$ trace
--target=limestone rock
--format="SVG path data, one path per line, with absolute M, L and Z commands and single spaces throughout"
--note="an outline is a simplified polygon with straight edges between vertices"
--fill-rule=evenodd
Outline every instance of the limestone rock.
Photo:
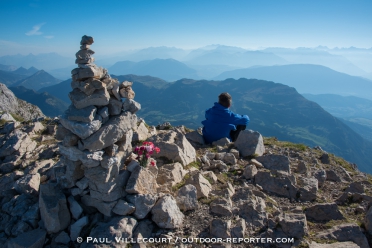
M 15 129 L 14 131 L 5 137 L 5 138 L 0 145 L 0 157 L 3 157 L 11 155 L 16 152 L 23 154 L 27 152 L 30 152 L 34 150 L 36 146 L 36 142 L 32 140 L 31 139 L 27 134 L 18 129 Z
M 43 220 L 46 230 L 50 233 L 56 233 L 64 229 L 69 225 L 70 221 L 70 213 L 67 204 L 66 198 L 62 191 L 55 186 L 57 185 L 49 184 L 40 185 L 40 189 L 39 202 L 41 218 Z
M 126 86 L 128 87 L 121 88 L 120 91 L 119 91 L 122 98 L 133 99 L 134 99 L 135 95 L 135 93 L 132 89 L 131 86 Z M 121 87 L 123 85 L 122 83 Z
M 218 219 L 214 219 L 211 221 L 210 228 L 210 235 L 213 237 L 226 239 L 232 237 L 230 236 L 231 220 L 224 220 Z
M 160 157 L 165 157 L 170 160 L 176 162 L 180 162 L 184 166 L 196 160 L 196 152 L 195 150 L 186 138 L 181 132 L 171 131 L 162 131 L 156 136 L 151 136 L 148 140 L 153 142 L 155 146 L 160 147 L 160 152 L 152 156 L 159 158 Z
M 197 196 L 197 190 L 195 186 L 190 184 L 186 185 L 185 185 L 179 189 L 176 199 L 178 207 L 182 210 L 185 211 L 196 209 L 198 205 Z
M 334 203 L 320 203 L 307 208 L 306 213 L 306 215 L 307 219 L 315 221 L 322 221 L 339 220 L 344 219 L 342 213 L 338 210 L 338 206 Z
M 19 179 L 15 182 L 15 188 L 20 194 L 24 193 L 29 194 L 33 194 L 37 195 L 39 192 L 40 178 L 40 174 L 38 173 L 34 174 L 29 174 Z
M 84 108 L 78 109 L 72 104 L 71 104 L 69 108 L 66 110 L 65 114 L 68 120 L 73 121 L 84 122 L 88 123 L 93 121 L 95 117 L 97 109 L 95 106 L 88 106 Z
M 358 225 L 346 223 L 347 224 L 343 224 L 335 226 L 334 226 L 330 229 L 320 232 L 316 235 L 316 238 L 332 240 L 336 240 L 340 242 L 348 241 L 352 241 L 358 245 L 362 248 L 368 248 L 369 246 L 366 237 L 363 233 L 361 229 Z
M 121 113 L 122 109 L 122 107 L 123 103 L 119 100 L 112 98 L 110 98 L 108 106 L 108 110 L 110 115 L 119 115 Z
M 110 244 L 114 244 L 118 247 L 124 247 L 127 245 L 124 243 L 116 243 L 116 239 L 120 240 L 128 238 L 126 239 L 132 238 L 133 232 L 137 225 L 137 220 L 131 217 L 118 216 L 113 218 L 108 222 L 101 222 L 90 232 L 89 237 L 99 237 L 103 240 L 107 240 L 108 242 L 106 245 L 110 246 Z
M 212 201 L 210 205 L 210 209 L 212 213 L 224 216 L 232 216 L 232 203 L 230 199 L 228 198 L 218 198 L 213 201 Z
M 255 177 L 255 183 L 261 186 L 265 191 L 277 194 L 277 195 L 289 198 L 296 198 L 297 190 L 296 186 L 295 185 L 294 179 L 289 176 L 285 175 L 271 175 L 270 172 L 262 171 L 258 171 L 258 172 Z
M 89 223 L 89 220 L 87 216 L 84 216 L 78 220 L 73 224 L 71 225 L 70 230 L 70 237 L 72 241 L 75 241 L 80 235 L 81 230 Z
M 104 89 L 99 89 L 93 92 L 94 93 L 88 96 L 84 93 L 78 89 L 74 89 L 71 93 L 70 91 L 69 97 L 72 102 L 77 109 L 81 109 L 86 108 L 86 107 L 95 105 L 96 106 L 103 106 L 108 105 L 110 97 L 110 96 L 106 88 L 102 88 Z
M 314 201 L 316 198 L 316 196 L 318 188 L 318 180 L 313 177 L 299 177 L 297 181 L 297 184 L 299 188 L 298 190 L 299 194 L 299 199 L 303 201 Z
M 61 124 L 67 129 L 78 136 L 83 139 L 87 138 L 100 129 L 101 125 L 102 125 L 102 121 L 101 117 L 96 116 L 98 117 L 94 120 L 90 122 L 85 122 L 71 121 L 62 117 L 60 120 Z
M 242 188 L 237 191 L 233 197 L 233 201 L 238 209 L 238 213 L 240 217 L 244 219 L 249 227 L 254 230 L 258 228 L 261 228 L 265 226 L 268 218 L 266 210 L 266 205 L 264 200 L 260 197 L 253 195 L 252 191 L 246 188 Z
M 236 222 L 234 227 L 232 228 L 231 229 L 231 237 L 234 238 L 244 238 L 246 228 L 246 224 L 244 219 L 238 219 Z
M 65 244 L 67 245 L 71 240 L 69 236 L 66 232 L 62 231 L 55 239 L 54 241 L 58 244 Z
M 216 141 L 212 142 L 212 145 L 215 146 L 222 146 L 222 147 L 227 145 L 231 142 L 230 141 L 229 139 L 225 137 L 226 138 L 222 138 Z
M 293 237 L 299 239 L 301 239 L 308 231 L 306 218 L 304 214 L 291 214 L 285 213 L 283 218 L 279 219 L 279 224 L 282 231 L 289 237 Z
M 135 206 L 135 211 L 133 214 L 137 219 L 141 219 L 145 218 L 155 204 L 158 198 L 157 195 L 147 194 L 136 194 L 134 195 L 127 195 L 126 199 Z
M 125 202 L 124 200 L 119 200 L 117 204 L 115 206 L 112 211 L 116 214 L 121 215 L 128 215 L 132 214 L 135 210 L 135 206 L 133 204 Z
M 166 195 L 159 199 L 158 201 L 154 206 L 151 211 L 152 215 L 152 219 L 159 227 L 168 229 L 172 229 L 181 227 L 184 219 L 184 216 L 180 211 L 174 198 L 170 195 Z
M 84 195 L 81 199 L 81 200 L 84 205 L 94 207 L 100 212 L 106 216 L 110 217 L 111 216 L 111 212 L 114 207 L 117 203 L 116 201 L 110 202 L 105 202 L 95 199 L 88 195 Z
M 251 130 L 245 130 L 241 131 L 237 139 L 234 143 L 235 147 L 236 146 L 240 153 L 243 157 L 255 155 L 253 154 L 260 156 L 264 155 L 265 149 L 263 142 L 263 139 L 261 134 L 255 131 Z
M 31 120 L 45 117 L 45 116 L 40 109 L 36 106 L 26 102 L 17 98 L 11 90 L 9 90 L 5 84 L 0 83 L 0 93 L 1 91 L 0 100 L 0 112 L 14 113 L 19 115 L 27 121 Z
M 208 198 L 208 196 L 210 192 L 212 189 L 212 187 L 208 180 L 203 177 L 200 173 L 196 173 L 196 174 L 191 176 L 187 179 L 185 184 L 190 184 L 195 186 L 197 190 L 197 197 L 198 199 L 204 197 Z
M 361 247 L 353 242 L 348 242 L 350 241 L 344 242 L 339 242 L 328 244 L 319 244 L 313 241 L 312 241 L 309 247 L 310 248 L 359 248 Z
M 183 177 L 187 174 L 187 171 L 183 169 L 182 165 L 179 162 L 171 164 L 166 164 L 164 165 L 159 169 L 157 179 L 156 179 L 158 184 L 168 184 L 172 186 L 173 186 L 182 181 Z
M 45 239 L 46 235 L 47 234 L 45 230 L 41 229 L 34 229 L 34 230 L 23 233 L 15 238 L 11 239 L 8 243 L 8 247 L 13 248 L 23 247 L 34 248 L 39 248 L 44 246 Z
M 191 142 L 198 143 L 196 144 L 204 145 L 205 143 L 203 136 L 198 132 L 197 131 L 194 131 L 186 133 L 185 137 Z
M 102 81 L 92 78 L 90 78 L 84 81 L 72 81 L 71 84 L 71 88 L 73 89 L 77 88 L 78 89 L 87 95 L 89 95 L 88 96 L 93 94 L 95 90 L 98 90 L 104 88 L 104 84 Z
M 237 160 L 235 156 L 233 155 L 235 154 L 230 153 L 226 153 L 224 157 L 223 158 L 223 162 L 224 162 L 228 165 L 235 165 L 237 162 Z
M 143 122 L 141 122 L 137 129 L 138 130 L 134 132 L 133 137 L 133 141 L 141 141 L 145 140 L 149 137 L 149 133 L 147 128 Z
M 151 194 L 155 194 L 157 191 L 157 186 L 156 179 L 153 174 L 146 169 L 141 167 L 136 167 L 132 173 L 130 177 L 126 186 L 126 192 L 129 193 L 146 194 L 150 193 Z
M 128 99 L 128 98 L 124 101 L 123 106 L 123 111 L 128 111 L 133 114 L 134 114 L 141 109 L 141 104 L 131 99 Z
M 111 118 L 104 124 L 102 126 L 99 130 L 89 137 L 81 141 L 84 145 L 84 149 L 89 149 L 87 150 L 94 151 L 101 150 L 115 143 L 123 137 L 127 131 L 131 130 L 134 125 L 136 125 L 137 120 L 136 116 L 127 112 Z
M 83 212 L 83 210 L 79 203 L 77 202 L 73 196 L 69 196 L 68 199 L 69 204 L 69 208 L 73 218 L 76 220 L 80 217 Z
M 251 164 L 247 165 L 244 169 L 244 170 L 243 174 L 244 178 L 249 179 L 253 179 L 255 175 L 256 175 L 258 171 L 255 165 Z
M 366 214 L 364 222 L 365 226 L 365 228 L 370 235 L 372 235 L 372 207 L 370 207 Z
M 73 81 L 82 81 L 88 78 L 92 78 L 101 79 L 104 74 L 104 69 L 93 64 L 89 66 L 87 66 L 84 68 L 76 68 L 71 71 Z
M 261 163 L 264 167 L 270 170 L 278 170 L 283 171 L 289 173 L 291 173 L 290 168 L 290 163 L 288 157 L 281 155 L 277 155 L 269 154 L 271 155 L 267 155 L 256 158 L 257 161 Z

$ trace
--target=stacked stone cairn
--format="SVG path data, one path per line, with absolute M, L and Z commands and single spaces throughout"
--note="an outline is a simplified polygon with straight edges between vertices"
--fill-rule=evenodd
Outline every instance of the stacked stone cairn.
M 69 94 L 72 103 L 61 119 L 56 135 L 62 142 L 58 145 L 61 154 L 60 165 L 66 170 L 57 175 L 58 185 L 68 190 L 71 195 L 68 199 L 69 204 L 78 206 L 76 199 L 80 200 L 85 206 L 93 207 L 106 216 L 112 216 L 112 210 L 117 204 L 120 199 L 126 195 L 124 188 L 130 174 L 127 170 L 123 170 L 124 162 L 132 151 L 132 143 L 133 130 L 137 130 L 137 117 L 135 113 L 141 108 L 140 104 L 133 100 L 135 94 L 132 88 L 132 82 L 125 81 L 121 83 L 110 77 L 107 70 L 94 64 L 93 52 L 90 48 L 93 42 L 93 37 L 83 36 L 80 49 L 76 54 L 76 63 L 79 67 L 72 70 L 72 80 L 71 84 L 72 90 Z M 69 224 L 70 215 L 68 210 L 61 216 L 59 225 L 46 225 L 47 232 L 55 233 L 66 228 Z M 82 212 L 81 207 L 70 209 L 72 216 L 81 227 L 89 223 L 87 215 L 80 219 Z M 40 194 L 40 202 L 49 195 L 56 195 L 56 189 L 49 185 L 41 185 Z M 47 218 L 48 214 L 41 212 L 42 217 Z M 70 236 L 71 240 L 75 241 L 77 237 Z

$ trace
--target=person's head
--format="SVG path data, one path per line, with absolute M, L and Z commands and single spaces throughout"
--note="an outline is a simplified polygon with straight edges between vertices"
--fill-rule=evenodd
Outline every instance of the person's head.
M 222 93 L 221 93 L 218 98 L 219 98 L 219 104 L 220 104 L 225 107 L 228 108 L 230 107 L 232 102 L 232 98 L 230 94 L 226 92 Z

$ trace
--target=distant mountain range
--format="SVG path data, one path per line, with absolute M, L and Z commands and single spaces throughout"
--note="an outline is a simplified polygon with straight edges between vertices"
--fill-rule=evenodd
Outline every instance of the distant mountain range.
M 250 50 L 237 47 L 226 46 L 217 44 L 190 50 L 183 49 L 172 47 L 150 47 L 136 50 L 119 52 L 111 55 L 99 54 L 95 56 L 97 64 L 108 68 L 118 62 L 123 61 L 129 61 L 138 62 L 159 59 L 173 59 L 183 63 L 189 67 L 196 70 L 199 78 L 207 79 L 211 79 L 217 76 L 223 72 L 229 70 L 254 66 L 264 66 L 294 64 L 315 64 L 325 66 L 340 72 L 372 79 L 372 49 L 364 49 L 352 47 L 348 48 L 335 48 L 331 49 L 327 47 L 321 46 L 313 48 L 297 48 L 293 49 L 285 48 L 268 48 L 257 50 Z M 10 55 L 0 57 L 0 66 L 0 70 L 9 71 L 1 65 L 10 65 L 27 68 L 33 66 L 44 70 L 51 74 L 57 78 L 66 79 L 71 76 L 70 71 L 75 67 L 73 55 L 69 58 L 53 53 L 48 54 Z M 216 68 L 214 73 L 212 67 Z
M 311 94 L 303 94 L 304 97 L 319 104 L 323 108 L 328 112 L 335 116 L 340 118 L 340 120 L 346 124 L 363 137 L 371 141 L 372 141 L 372 101 L 367 99 L 360 98 L 352 96 L 342 96 L 330 94 L 313 95 Z
M 221 74 L 214 79 L 219 80 L 223 80 L 229 78 L 239 79 L 240 78 L 251 78 L 267 80 L 288 85 L 288 86 L 296 88 L 297 91 L 301 93 L 320 94 L 325 94 L 325 93 L 341 95 L 352 95 L 364 98 L 372 99 L 372 81 L 359 77 L 347 75 L 347 74 L 338 72 L 323 66 L 318 65 L 300 64 L 295 65 L 269 66 L 258 67 L 254 67 L 229 71 Z
M 11 85 L 14 86 L 24 86 L 25 88 L 37 90 L 44 87 L 57 84 L 61 82 L 61 80 L 55 78 L 43 70 L 41 70 L 36 72 L 36 73 L 13 84 Z
M 190 68 L 184 64 L 176 60 L 172 59 L 156 59 L 152 60 L 148 60 L 139 62 L 125 61 L 117 62 L 112 66 L 108 68 L 108 71 L 113 74 L 119 75 L 132 74 L 143 76 L 149 76 L 158 77 L 168 81 L 175 81 L 182 78 L 200 78 L 197 74 L 196 70 Z
M 53 96 L 46 92 L 40 93 L 34 90 L 26 88 L 22 86 L 17 86 L 8 88 L 13 92 L 16 97 L 34 105 L 38 106 L 45 115 L 51 117 L 55 117 L 63 114 L 69 106 L 70 104 L 54 96 Z
M 217 99 L 218 94 L 226 91 L 233 95 L 233 103 L 232 110 L 241 114 L 248 114 L 252 120 L 248 128 L 259 131 L 265 136 L 275 136 L 280 139 L 305 144 L 311 146 L 319 145 L 324 149 L 357 164 L 362 171 L 372 173 L 372 154 L 370 154 L 372 143 L 367 141 L 337 118 L 327 112 L 317 104 L 302 97 L 295 89 L 282 84 L 253 79 L 229 79 L 222 81 L 193 80 L 189 79 L 180 80 L 170 84 L 158 78 L 125 75 L 116 77 L 121 81 L 129 80 L 134 82 L 133 88 L 136 93 L 135 100 L 142 104 L 142 108 L 137 114 L 142 117 L 151 125 L 156 125 L 168 120 L 173 125 L 183 125 L 193 128 L 201 127 L 201 122 L 204 118 L 204 113 L 206 109 L 212 106 Z M 70 81 L 67 80 L 56 85 L 41 89 L 48 92 L 52 95 L 51 90 L 59 93 L 57 97 L 66 96 L 70 90 Z
M 15 55 L 0 56 L 0 64 L 7 65 L 15 65 L 15 66 L 28 68 L 33 66 L 45 70 L 49 70 L 66 67 L 74 63 L 74 59 L 70 58 L 64 57 L 56 53 L 47 53 L 43 54 L 33 55 L 34 54 L 23 55 L 19 54 Z M 71 53 L 71 57 L 75 56 Z

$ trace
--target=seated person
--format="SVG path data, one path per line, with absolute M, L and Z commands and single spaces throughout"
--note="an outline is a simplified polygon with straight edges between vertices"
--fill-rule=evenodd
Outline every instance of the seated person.
M 221 93 L 219 96 L 219 102 L 214 103 L 214 105 L 211 109 L 206 110 L 205 115 L 206 120 L 202 121 L 202 123 L 204 126 L 202 131 L 204 139 L 207 144 L 211 143 L 220 139 L 226 137 L 231 141 L 236 141 L 240 131 L 245 129 L 250 120 L 247 115 L 242 115 L 236 114 L 229 110 L 232 102 L 232 99 L 229 93 Z

